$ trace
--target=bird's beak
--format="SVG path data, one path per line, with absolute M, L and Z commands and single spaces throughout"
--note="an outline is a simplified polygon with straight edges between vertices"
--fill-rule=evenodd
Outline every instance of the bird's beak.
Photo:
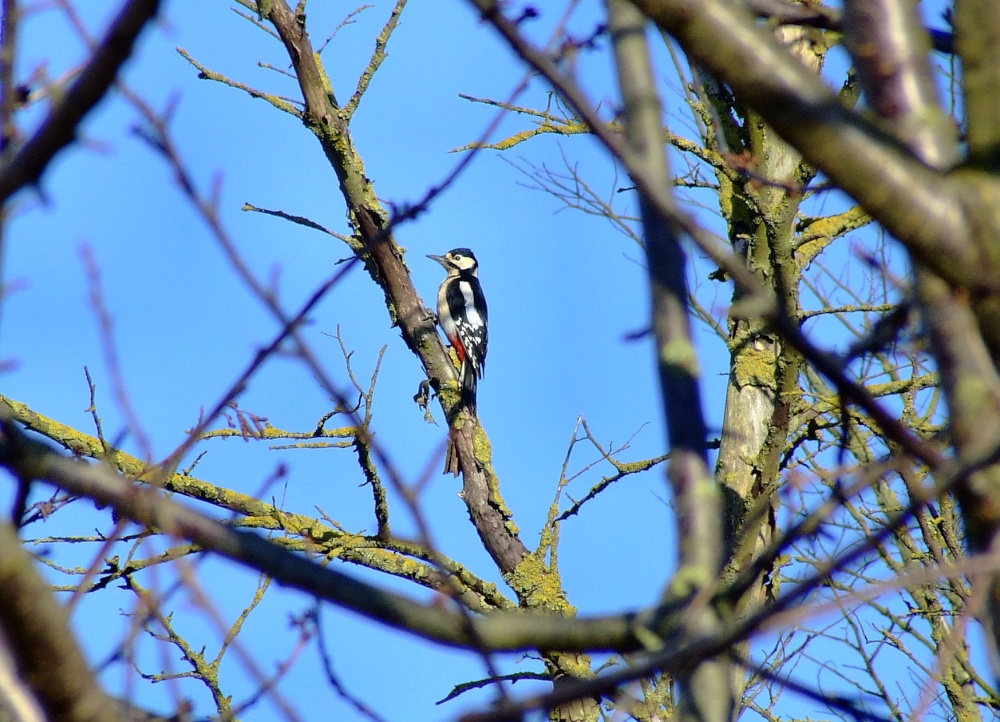
M 442 256 L 436 255 L 427 255 L 427 258 L 437 261 L 438 263 L 447 268 L 448 264 L 446 259 Z

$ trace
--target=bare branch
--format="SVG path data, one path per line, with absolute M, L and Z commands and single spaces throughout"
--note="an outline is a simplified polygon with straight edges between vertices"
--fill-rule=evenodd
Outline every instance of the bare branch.
M 0 462 L 16 474 L 47 481 L 115 508 L 120 515 L 165 533 L 183 537 L 226 558 L 266 574 L 288 587 L 299 589 L 369 618 L 450 646 L 494 650 L 558 649 L 565 650 L 640 648 L 650 633 L 646 625 L 656 625 L 660 636 L 669 636 L 672 615 L 680 605 L 669 605 L 650 612 L 585 620 L 568 618 L 559 614 L 526 613 L 522 611 L 501 612 L 482 618 L 472 618 L 446 610 L 434 604 L 424 605 L 374 586 L 290 552 L 253 533 L 229 527 L 172 501 L 154 488 L 137 486 L 104 467 L 62 458 L 43 445 L 22 435 L 10 421 L 3 422 L 4 439 L 0 446 Z
M 281 97 L 263 92 L 245 84 L 235 81 L 220 73 L 210 70 L 191 56 L 185 49 L 178 47 L 177 52 L 199 71 L 199 78 L 215 81 L 236 89 L 243 91 L 252 98 L 259 98 L 265 100 L 274 107 L 299 119 L 303 116 L 302 110 L 295 106 L 294 102 Z
M 17 667 L 33 690 L 48 719 L 57 722 L 74 722 L 85 719 L 97 722 L 119 722 L 118 711 L 111 699 L 106 696 L 82 653 L 70 628 L 67 611 L 54 599 L 51 589 L 34 567 L 31 557 L 22 547 L 20 541 L 9 524 L 0 522 L 0 628 L 17 662 Z
M 707 429 L 701 404 L 700 372 L 690 325 L 687 300 L 686 260 L 676 225 L 670 222 L 676 213 L 664 213 L 640 191 L 640 202 L 651 291 L 656 354 L 670 453 L 667 475 L 672 489 L 678 525 L 680 556 L 676 580 L 685 579 L 684 586 L 701 592 L 712 587 L 725 560 L 721 489 L 709 473 L 706 445 Z M 672 179 L 662 141 L 661 105 L 645 35 L 645 19 L 628 0 L 606 0 L 619 85 L 623 102 L 623 118 L 628 143 L 651 183 L 669 189 Z M 728 661 L 715 658 L 681 674 L 684 688 L 679 704 L 680 720 L 727 722 L 735 709 Z M 690 640 L 719 631 L 721 621 L 716 610 L 707 606 L 692 613 L 685 623 L 684 636 Z
M 48 116 L 29 141 L 0 167 L 0 204 L 5 203 L 16 192 L 25 186 L 37 183 L 46 167 L 55 155 L 74 140 L 78 128 L 83 119 L 103 98 L 116 79 L 121 66 L 131 57 L 134 45 L 140 33 L 155 17 L 159 9 L 159 0 L 127 0 L 84 69 L 52 108 Z
M 644 13 L 679 41 L 694 60 L 733 88 L 742 101 L 759 113 L 779 134 L 855 199 L 910 248 L 914 255 L 951 282 L 995 290 L 998 271 L 972 239 L 970 225 L 960 199 L 969 192 L 920 162 L 882 131 L 842 105 L 822 79 L 790 55 L 741 5 L 718 0 L 672 0 L 668 2 L 633 0 Z
M 386 47 L 392 34 L 395 30 L 402 12 L 405 7 L 407 0 L 397 0 L 388 20 L 376 40 L 376 46 L 367 66 L 359 78 L 356 90 L 344 108 L 347 118 L 351 119 L 356 111 L 364 94 L 367 90 L 375 74 L 387 56 Z

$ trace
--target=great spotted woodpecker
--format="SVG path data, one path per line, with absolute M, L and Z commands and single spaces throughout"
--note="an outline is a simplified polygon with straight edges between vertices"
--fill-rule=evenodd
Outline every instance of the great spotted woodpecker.
M 460 378 L 465 405 L 474 414 L 476 410 L 477 381 L 483 374 L 488 343 L 487 304 L 478 277 L 478 262 L 472 251 L 466 248 L 456 248 L 441 256 L 431 255 L 427 256 L 444 266 L 448 274 L 439 289 L 437 301 L 439 322 L 460 362 Z

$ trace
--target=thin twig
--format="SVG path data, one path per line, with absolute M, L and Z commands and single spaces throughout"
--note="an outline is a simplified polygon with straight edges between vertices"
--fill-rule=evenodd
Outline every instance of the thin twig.
M 388 20 L 376 39 L 376 45 L 373 53 L 366 67 L 359 78 L 355 92 L 343 109 L 348 119 L 352 118 L 356 111 L 364 94 L 367 90 L 374 76 L 387 56 L 386 49 L 389 40 L 396 28 L 401 14 L 408 0 L 397 0 Z M 353 15 L 371 6 L 364 6 L 351 14 Z M 317 52 L 322 53 L 326 43 Z

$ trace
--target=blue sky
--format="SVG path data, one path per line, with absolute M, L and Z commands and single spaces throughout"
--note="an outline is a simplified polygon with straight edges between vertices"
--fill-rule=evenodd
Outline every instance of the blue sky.
M 58 158 L 42 183 L 43 195 L 24 193 L 7 239 L 4 280 L 14 286 L 0 317 L 0 357 L 17 365 L 4 375 L 4 393 L 62 421 L 92 432 L 83 367 L 91 369 L 106 435 L 134 454 L 140 450 L 115 398 L 80 249 L 88 248 L 99 267 L 127 396 L 157 459 L 167 455 L 279 329 L 230 268 L 215 240 L 191 210 L 163 161 L 131 132 L 137 114 L 118 98 L 107 101 L 84 127 L 83 142 Z M 550 135 L 502 154 L 483 151 L 459 181 L 396 234 L 425 302 L 432 304 L 442 268 L 424 256 L 464 245 L 476 250 L 490 307 L 490 353 L 478 403 L 504 493 L 529 548 L 536 545 L 577 420 L 582 415 L 602 443 L 618 445 L 633 437 L 626 461 L 662 454 L 665 445 L 650 343 L 624 339 L 647 325 L 648 305 L 641 249 L 604 220 L 580 213 L 538 189 L 510 161 L 565 172 L 564 156 L 596 190 L 627 213 L 629 200 L 604 153 L 587 137 L 557 140 Z M 285 69 L 288 61 L 281 44 L 229 11 L 227 3 L 173 3 L 126 70 L 127 83 L 158 109 L 174 104 L 171 128 L 203 191 L 220 182 L 220 216 L 243 256 L 260 278 L 277 278 L 284 307 L 293 311 L 331 274 L 348 250 L 334 238 L 240 208 L 246 203 L 308 217 L 340 233 L 348 230 L 335 178 L 310 134 L 294 119 L 236 90 L 203 80 L 174 49 L 181 46 L 209 68 L 270 92 L 298 97 L 292 81 L 257 66 L 258 60 Z M 463 3 L 411 3 L 353 123 L 354 140 L 379 195 L 388 204 L 413 203 L 444 178 L 461 157 L 451 151 L 480 137 L 496 111 L 460 98 L 460 93 L 503 101 L 524 77 L 522 67 Z M 673 517 L 660 473 L 624 480 L 563 526 L 560 564 L 570 599 L 584 613 L 612 612 L 653 603 L 674 564 Z M 375 403 L 374 432 L 409 482 L 440 461 L 444 428 L 426 424 L 411 398 L 423 376 L 389 321 L 380 293 L 358 268 L 317 307 L 304 334 L 338 384 L 348 382 L 335 334 L 338 325 L 359 378 L 367 381 L 382 346 L 386 347 Z M 452 717 L 487 694 L 435 708 L 455 684 L 486 675 L 481 659 L 444 650 L 329 609 L 324 618 L 335 669 L 346 687 L 387 719 L 428 720 Z M 375 531 L 370 495 L 348 450 L 271 451 L 262 443 L 210 441 L 194 474 L 228 488 L 256 494 L 281 464 L 289 474 L 266 491 L 290 511 L 315 515 L 317 507 L 351 531 Z M 333 406 L 301 363 L 272 359 L 239 399 L 239 405 L 288 430 L 308 430 Z M 440 550 L 489 580 L 500 582 L 456 495 L 460 482 L 436 474 L 420 503 Z M 309 606 L 303 596 L 272 588 L 246 624 L 243 646 L 267 672 L 296 646 L 288 617 Z M 322 57 L 342 103 L 349 97 L 392 5 L 380 0 L 339 33 Z M 57 78 L 85 58 L 86 50 L 55 9 L 33 16 L 25 26 L 20 69 L 24 75 L 43 65 Z M 279 687 L 306 719 L 317 713 L 349 721 L 358 715 L 326 687 L 314 647 L 309 647 Z M 115 592 L 88 597 L 75 613 L 77 628 L 94 659 L 101 660 L 119 642 L 132 597 Z M 197 566 L 202 590 L 229 621 L 252 598 L 256 576 L 211 559 Z M 705 411 L 714 434 L 722 421 L 727 354 L 721 341 L 699 330 Z M 106 516 L 79 504 L 26 532 L 33 537 L 111 528 Z M 580 59 L 579 72 L 596 99 L 612 105 L 611 69 L 604 54 Z M 308 19 L 314 44 L 326 38 L 355 5 L 312 2 Z M 203 691 L 189 683 L 142 692 L 139 701 L 167 710 L 175 692 L 209 711 Z M 181 596 L 177 615 L 212 650 L 219 640 L 194 601 Z M 224 689 L 242 701 L 255 687 L 233 652 L 222 672 Z M 137 644 L 147 672 L 182 668 L 173 649 L 165 654 L 146 639 Z M 92 31 L 99 34 L 117 3 L 89 0 L 81 10 Z M 698 272 L 705 302 L 724 310 L 731 290 L 704 280 L 710 268 L 702 263 Z M 587 34 L 598 16 L 598 2 L 584 2 L 570 24 L 576 33 Z M 128 669 L 111 664 L 104 677 L 112 691 L 128 690 Z M 518 104 L 539 107 L 546 103 L 546 88 L 535 78 Z M 579 499 L 609 466 L 584 473 L 567 491 Z M 581 444 L 568 467 L 573 473 L 596 459 L 595 452 Z M 427 599 L 423 591 L 357 569 L 363 577 Z M 392 525 L 403 536 L 415 531 L 397 499 Z M 527 119 L 507 117 L 498 137 L 529 127 Z M 557 18 L 545 16 L 529 27 L 542 40 Z M 243 718 L 270 719 L 276 711 L 264 701 Z M 538 663 L 506 659 L 503 668 L 539 670 Z M 88 548 L 72 559 L 85 565 L 95 550 Z M 671 118 L 686 114 L 674 97 Z M 165 587 L 168 574 L 146 582 Z
M 4 393 L 62 421 L 92 432 L 83 367 L 91 369 L 106 435 L 139 452 L 114 395 L 80 249 L 87 247 L 98 265 L 128 398 L 158 459 L 169 453 L 278 329 L 231 270 L 215 241 L 191 211 L 161 160 L 130 132 L 138 117 L 123 101 L 112 98 L 85 124 L 82 144 L 59 157 L 42 183 L 45 198 L 25 193 L 8 238 L 5 278 L 16 285 L 0 318 L 3 358 L 17 365 L 4 379 Z M 623 340 L 646 325 L 648 313 L 640 248 L 606 222 L 571 210 L 541 191 L 497 152 L 486 152 L 426 213 L 397 231 L 418 288 L 430 304 L 442 273 L 425 255 L 467 245 L 477 252 L 491 313 L 491 347 L 479 405 L 507 500 L 529 546 L 536 544 L 578 416 L 584 416 L 602 443 L 619 445 L 637 433 L 624 459 L 638 459 L 665 451 L 649 343 Z M 297 121 L 235 90 L 201 80 L 174 48 L 183 47 L 206 66 L 268 91 L 297 96 L 293 83 L 256 63 L 287 67 L 283 47 L 220 4 L 169 3 L 162 25 L 146 36 L 125 79 L 157 109 L 175 102 L 172 129 L 203 190 L 219 179 L 221 216 L 244 257 L 261 278 L 278 274 L 284 307 L 294 310 L 348 255 L 339 241 L 270 217 L 240 211 L 244 203 L 304 215 L 336 231 L 347 231 L 340 191 L 313 138 Z M 353 121 L 354 139 L 379 196 L 388 203 L 416 202 L 460 160 L 452 151 L 479 137 L 496 111 L 459 98 L 459 93 L 504 100 L 524 75 L 518 64 L 463 3 L 408 6 L 381 68 Z M 659 474 L 623 481 L 563 528 L 561 565 L 571 600 L 584 613 L 608 612 L 650 604 L 674 563 L 671 513 Z M 382 345 L 387 346 L 375 404 L 374 431 L 410 481 L 439 461 L 444 429 L 426 424 L 411 398 L 423 376 L 388 320 L 380 294 L 364 274 L 355 270 L 312 315 L 306 336 L 338 384 L 347 380 L 335 334 L 338 324 L 358 375 L 367 380 Z M 484 693 L 442 708 L 433 705 L 458 683 L 486 675 L 474 655 L 443 651 L 332 610 L 325 617 L 335 668 L 349 690 L 391 720 L 451 717 Z M 318 507 L 349 529 L 374 531 L 370 497 L 349 450 L 268 451 L 264 444 L 211 441 L 195 474 L 229 488 L 253 494 L 282 463 L 290 469 L 285 484 L 267 490 L 289 510 L 310 514 Z M 280 358 L 270 362 L 239 399 L 240 406 L 286 429 L 309 430 L 332 405 L 301 364 Z M 436 476 L 420 502 L 440 549 L 491 581 L 501 581 L 478 543 L 452 478 Z M 244 646 L 267 672 L 296 645 L 287 618 L 309 604 L 301 596 L 273 588 L 247 623 Z M 25 26 L 20 70 L 27 74 L 45 62 L 49 77 L 58 77 L 85 58 L 86 50 L 55 10 L 34 15 Z M 391 6 L 380 1 L 340 32 L 323 57 L 341 102 L 348 98 Z M 616 188 L 609 161 L 591 140 L 579 136 L 561 142 L 544 137 L 507 154 L 510 160 L 564 171 L 562 153 L 608 198 Z M 134 604 L 125 592 L 90 596 L 74 614 L 78 630 L 95 660 L 104 659 L 123 634 L 108 632 Z M 325 687 L 314 648 L 309 648 L 280 687 L 304 716 L 333 709 L 340 720 L 356 714 Z M 228 620 L 250 601 L 256 577 L 211 559 L 198 567 L 204 590 Z M 109 527 L 108 519 L 78 505 L 27 531 L 37 537 Z M 308 15 L 313 41 L 321 42 L 354 6 L 314 3 Z M 176 650 L 160 651 L 147 640 L 137 643 L 147 671 L 182 670 Z M 225 689 L 240 701 L 254 688 L 233 652 L 221 672 Z M 140 700 L 167 708 L 174 692 L 205 704 L 202 690 L 189 684 L 142 693 Z M 88 3 L 81 10 L 93 33 L 100 32 L 116 3 Z M 583 59 L 581 70 L 600 92 L 608 92 L 606 60 Z M 609 466 L 586 473 L 568 489 L 580 498 Z M 122 665 L 111 665 L 104 676 L 111 690 L 128 689 Z M 519 104 L 544 105 L 545 89 L 536 78 Z M 396 532 L 414 533 L 402 504 L 394 504 Z M 582 444 L 569 467 L 573 472 L 596 459 Z M 184 613 L 184 629 L 211 630 L 203 616 Z M 264 701 L 244 717 L 267 720 L 276 711 Z M 573 22 L 586 33 L 597 5 L 592 3 Z M 710 417 L 718 424 L 722 397 L 709 390 Z M 363 576 L 426 598 L 424 592 L 356 570 Z M 507 118 L 500 135 L 528 127 L 523 119 Z M 209 630 L 197 639 L 212 649 L 219 636 Z M 538 669 L 538 663 L 508 661 L 513 669 Z M 534 31 L 541 38 L 552 18 L 542 18 Z M 192 613 L 196 604 L 182 599 L 177 607 Z M 92 548 L 73 558 L 85 565 Z

